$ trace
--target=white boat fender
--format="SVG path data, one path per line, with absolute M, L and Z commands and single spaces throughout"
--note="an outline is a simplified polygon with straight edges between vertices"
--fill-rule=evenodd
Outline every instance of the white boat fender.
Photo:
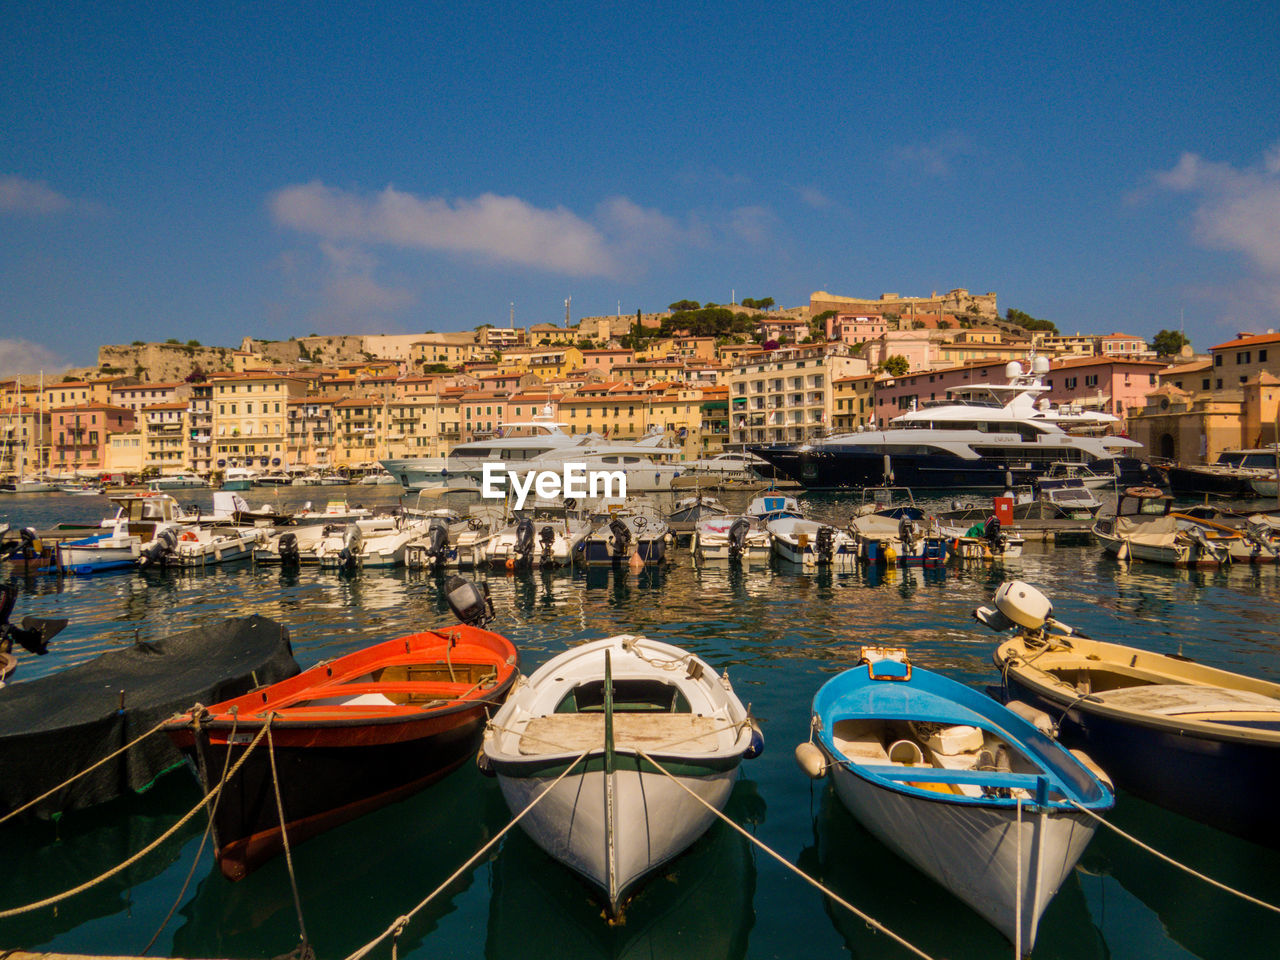
M 763 753 L 764 745 L 764 737 L 763 732 L 757 720 L 753 717 L 748 719 L 751 732 L 750 742 L 743 755 L 745 759 L 754 759 L 758 757 Z
M 1113 782 L 1109 776 L 1089 755 L 1082 750 L 1078 749 L 1071 749 L 1069 752 L 1087 769 L 1110 790 L 1114 792 L 1115 787 Z
M 798 745 L 795 749 L 795 757 L 801 769 L 812 779 L 821 779 L 825 776 L 827 767 L 826 759 L 820 748 L 810 742 L 805 742 Z
M 1051 717 L 1045 712 L 1023 701 L 1011 700 L 1005 705 L 1011 712 L 1035 726 L 1042 733 L 1051 737 L 1056 737 L 1056 731 Z

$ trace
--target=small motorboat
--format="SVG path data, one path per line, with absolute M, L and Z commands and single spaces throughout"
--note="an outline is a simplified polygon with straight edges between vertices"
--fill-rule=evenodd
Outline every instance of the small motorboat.
M 1196 663 L 1180 655 L 1165 655 L 1130 646 L 1091 640 L 1052 618 L 1052 605 L 1041 592 L 1021 581 L 1004 583 L 995 594 L 995 610 L 985 607 L 976 611 L 979 620 L 998 632 L 1017 628 L 1017 635 L 1001 644 L 993 654 L 1007 694 L 1056 717 L 1056 733 L 1064 743 L 1086 748 L 1122 788 L 1183 815 L 1272 848 L 1280 848 L 1280 821 L 1275 814 L 1275 798 L 1280 790 L 1280 685 Z
M 351 522 L 372 517 L 372 511 L 367 508 L 349 505 L 345 499 L 328 500 L 323 510 L 314 510 L 310 501 L 306 502 L 301 510 L 294 514 L 294 524 L 299 525 L 330 524 Z
M 1079 477 L 1057 477 L 1047 476 L 1037 481 L 1034 485 L 1036 496 L 1039 501 L 1055 509 L 1052 514 L 1043 519 L 1053 519 L 1055 515 L 1065 519 L 1083 520 L 1094 518 L 1103 505 L 1083 478 Z M 1114 478 L 1104 478 L 1109 481 Z
M 0 816 L 63 786 L 33 805 L 28 814 L 44 819 L 106 801 L 130 791 L 143 791 L 161 774 L 182 764 L 182 755 L 158 729 L 160 722 L 201 702 L 213 702 L 246 693 L 259 684 L 270 684 L 298 673 L 286 627 L 261 615 L 222 621 L 155 639 L 141 639 L 64 670 L 0 688 Z M 156 733 L 78 778 L 72 779 L 154 728 Z
M 518 813 L 538 797 L 540 801 L 519 823 L 543 851 L 584 877 L 604 895 L 609 915 L 618 916 L 631 892 L 643 878 L 687 849 L 715 821 L 715 813 L 684 788 L 717 810 L 724 809 L 743 759 L 759 755 L 764 739 L 728 681 L 703 660 L 675 646 L 636 636 L 625 635 L 589 642 L 553 657 L 521 684 L 494 717 L 484 737 L 482 767 L 496 775 L 510 810 Z
M 187 525 L 180 529 L 175 526 L 163 529 L 143 548 L 137 562 L 140 567 L 174 567 L 189 568 L 209 566 L 251 559 L 254 548 L 267 540 L 267 531 L 253 528 L 215 527 L 208 528 L 198 525 Z
M 797 761 L 813 777 L 831 776 L 840 801 L 876 838 L 954 894 L 1026 952 L 1033 947 L 1041 915 L 1082 854 L 1098 825 L 1092 815 L 1111 809 L 1115 796 L 1086 760 L 1076 757 L 1021 716 L 969 687 L 912 665 L 902 649 L 864 647 L 859 665 L 832 678 L 816 693 L 812 711 L 812 741 L 797 747 Z
M 772 538 L 764 522 L 760 518 L 734 515 L 712 516 L 698 522 L 695 527 L 691 546 L 696 562 L 729 561 L 748 567 L 755 565 L 768 566 L 772 552 Z
M 1155 487 L 1130 487 L 1120 493 L 1115 516 L 1097 518 L 1093 526 L 1094 535 L 1117 560 L 1143 560 L 1180 566 L 1215 567 L 1230 560 L 1230 552 L 1225 546 L 1213 543 L 1200 528 L 1184 528 L 1171 512 L 1172 497 Z
M 582 544 L 592 532 L 592 525 L 581 512 L 563 505 L 540 503 L 531 510 L 516 511 L 510 522 L 495 532 L 488 544 L 486 559 L 489 565 L 509 569 L 557 567 L 569 565 L 579 556 Z
M 940 524 L 938 530 L 944 538 L 948 559 L 977 560 L 990 562 L 1020 558 L 1026 541 L 1023 537 L 1004 529 L 998 517 L 992 513 L 983 521 L 965 528 Z
M 910 488 L 886 486 L 864 488 L 862 501 L 849 525 L 849 532 L 855 538 L 859 559 L 871 565 L 890 564 L 937 566 L 945 562 L 947 554 L 945 538 L 915 502 Z
M 814 520 L 788 516 L 769 521 L 766 528 L 771 538 L 773 552 L 784 561 L 809 567 L 829 565 L 846 571 L 857 567 L 858 547 L 853 536 L 833 525 Z
M 1187 512 L 1170 510 L 1180 530 L 1206 541 L 1233 563 L 1274 563 L 1280 553 L 1280 541 L 1275 536 L 1276 528 L 1267 521 L 1251 518 L 1246 519 L 1240 528 L 1216 520 L 1194 516 Z
M 595 528 L 581 542 L 580 561 L 588 566 L 624 565 L 631 563 L 646 565 L 663 563 L 667 558 L 667 547 L 672 537 L 666 519 L 651 503 L 641 500 L 629 500 L 622 503 L 608 504 L 607 511 L 591 518 Z
M 80 539 L 63 541 L 56 545 L 57 567 L 67 573 L 86 574 L 134 567 L 141 555 L 143 536 L 130 532 L 128 521 L 122 519 L 109 529 Z
M 268 744 L 263 742 L 224 787 L 214 816 L 215 856 L 225 877 L 239 879 L 283 848 L 285 830 L 291 845 L 421 790 L 475 756 L 488 714 L 502 703 L 517 676 L 518 653 L 509 640 L 482 627 L 493 615 L 487 594 L 456 576 L 446 584 L 446 596 L 460 624 L 393 639 L 318 665 L 287 680 L 173 719 L 165 728 L 173 742 L 190 761 L 206 792 L 216 785 L 226 764 L 235 764 L 268 720 L 286 823 L 280 823 Z

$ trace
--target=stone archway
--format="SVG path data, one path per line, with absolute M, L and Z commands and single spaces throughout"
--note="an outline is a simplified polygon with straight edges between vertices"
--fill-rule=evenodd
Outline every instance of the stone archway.
M 1175 439 L 1172 434 L 1166 432 L 1161 435 L 1159 441 L 1159 456 L 1164 459 L 1169 460 L 1173 460 L 1177 457 L 1175 453 L 1176 447 Z

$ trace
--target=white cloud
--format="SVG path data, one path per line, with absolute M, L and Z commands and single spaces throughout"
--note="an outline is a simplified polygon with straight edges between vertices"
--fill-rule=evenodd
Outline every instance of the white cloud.
M 532 267 L 571 276 L 610 276 L 619 271 L 607 240 L 597 227 L 564 208 L 541 209 L 518 198 L 487 193 L 472 199 L 421 198 L 389 187 L 373 196 L 362 196 L 314 182 L 285 188 L 273 194 L 268 203 L 275 220 L 284 226 L 327 239 L 472 255 L 486 259 Z
M 66 360 L 42 345 L 19 339 L 0 339 L 0 377 L 9 377 L 21 374 L 37 374 L 42 370 L 46 372 L 61 371 L 70 366 Z
M 1206 247 L 1243 253 L 1266 275 L 1280 280 L 1280 143 L 1268 150 L 1261 164 L 1251 168 L 1235 168 L 1229 164 L 1210 162 L 1193 153 L 1184 153 L 1176 166 L 1155 176 L 1157 187 L 1197 197 L 1197 206 L 1194 215 L 1194 238 Z
M 824 193 L 815 187 L 807 186 L 796 188 L 796 192 L 801 202 L 813 209 L 818 210 L 828 209 L 833 205 L 833 201 Z
M 29 180 L 15 175 L 0 176 L 0 211 L 24 214 L 52 214 L 70 209 L 73 205 L 72 201 L 42 182 Z

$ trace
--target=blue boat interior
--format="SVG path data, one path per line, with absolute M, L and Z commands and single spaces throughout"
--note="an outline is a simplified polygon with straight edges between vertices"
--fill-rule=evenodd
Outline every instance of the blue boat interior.
M 1111 792 L 1071 754 L 1024 719 L 979 692 L 940 675 L 889 659 L 847 670 L 830 681 L 815 696 L 813 711 L 820 724 L 818 735 L 825 753 L 857 775 L 892 790 L 948 802 L 1013 804 L 1019 799 L 1039 805 L 1069 807 L 1072 800 L 1096 810 L 1108 809 L 1114 801 Z

